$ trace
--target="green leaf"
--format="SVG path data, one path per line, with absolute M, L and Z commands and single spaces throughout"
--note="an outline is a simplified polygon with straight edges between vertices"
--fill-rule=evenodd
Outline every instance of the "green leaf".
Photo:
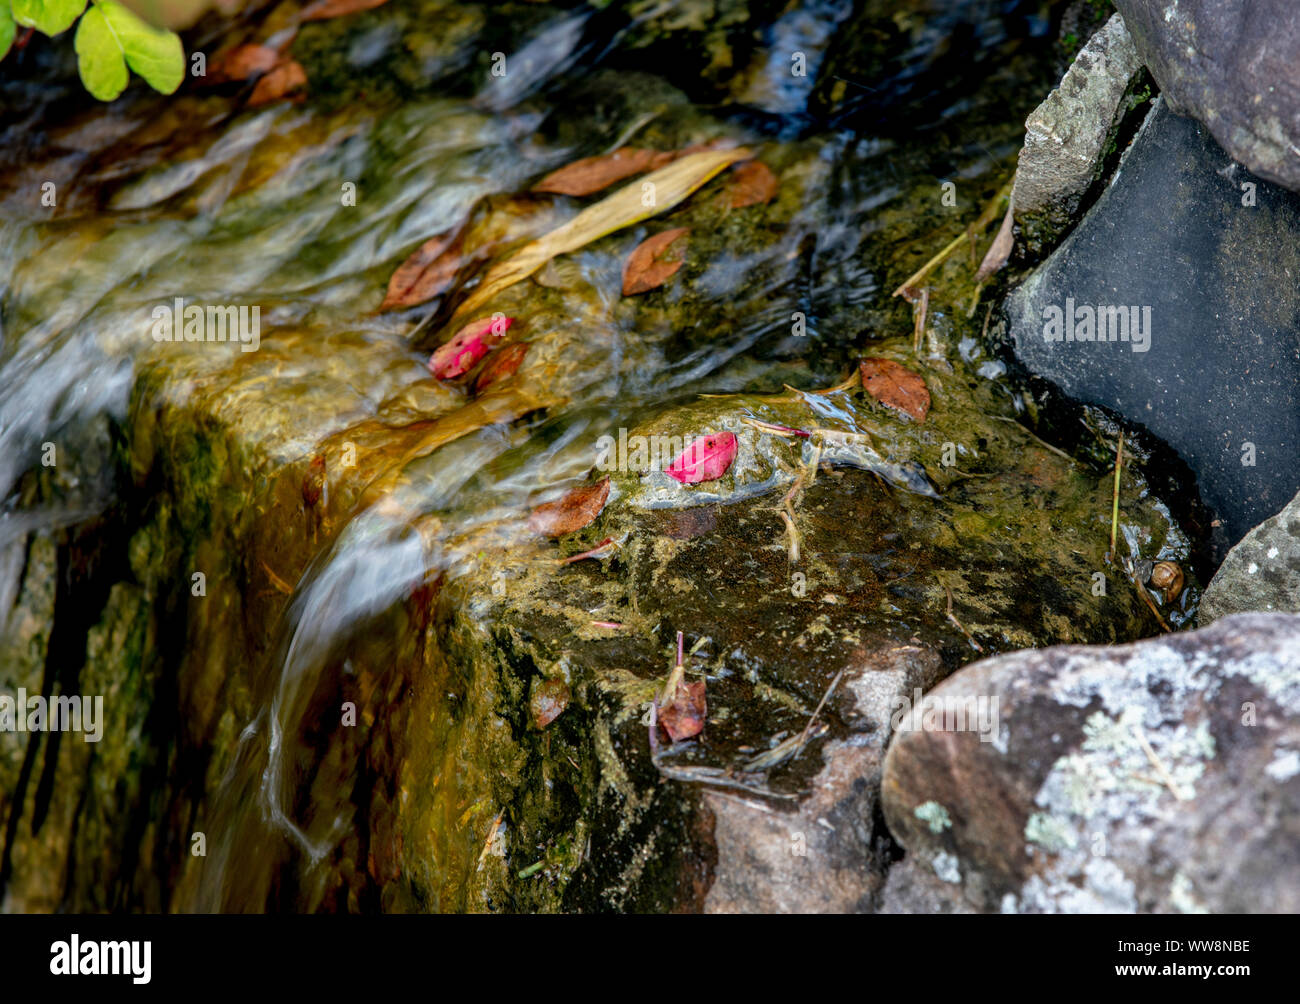
M 74 42 L 80 76 L 88 92 L 100 101 L 112 101 L 125 89 L 128 81 L 128 72 L 122 49 L 100 7 L 91 7 L 79 23 Z
M 85 8 L 87 0 L 12 0 L 12 16 L 14 21 L 25 27 L 33 27 L 50 37 L 69 29 Z
M 0 61 L 7 54 L 15 36 L 16 27 L 11 14 L 9 5 L 4 0 L 0 0 Z
M 128 66 L 159 92 L 169 95 L 178 88 L 185 76 L 185 59 L 180 37 L 173 32 L 153 27 L 142 20 L 116 0 L 96 0 L 96 8 L 101 12 L 118 43 Z

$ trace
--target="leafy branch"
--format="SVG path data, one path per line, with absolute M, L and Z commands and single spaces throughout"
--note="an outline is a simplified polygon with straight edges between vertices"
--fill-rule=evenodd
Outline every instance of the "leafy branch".
M 112 101 L 127 87 L 130 70 L 142 77 L 153 89 L 165 94 L 173 93 L 179 87 L 185 72 L 184 50 L 178 34 L 148 24 L 117 0 L 84 0 L 0 0 L 0 60 L 6 55 L 13 42 L 17 27 L 32 28 L 51 38 L 65 32 L 80 18 L 74 40 L 80 76 L 88 92 L 101 101 Z

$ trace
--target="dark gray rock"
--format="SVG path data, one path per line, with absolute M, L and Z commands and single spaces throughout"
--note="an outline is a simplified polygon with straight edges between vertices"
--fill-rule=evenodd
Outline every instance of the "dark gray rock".
M 1068 239 L 1007 301 L 1010 338 L 1025 365 L 1079 400 L 1109 407 L 1144 425 L 1176 449 L 1195 472 L 1203 498 L 1223 523 L 1213 542 L 1220 553 L 1264 519 L 1282 509 L 1300 484 L 1300 197 L 1255 178 L 1235 164 L 1196 122 L 1173 114 L 1158 100 L 1106 191 Z M 1104 318 L 1113 340 L 1089 342 Z M 1102 313 L 1097 307 L 1125 307 L 1120 313 Z M 1079 318 L 1072 329 L 1067 311 Z
M 1103 170 L 1107 150 L 1113 144 L 1127 113 L 1135 107 L 1135 90 L 1143 68 L 1121 17 L 1116 14 L 1090 39 L 1057 86 L 1027 119 L 1025 142 L 1019 156 L 1012 201 L 1022 238 L 1033 251 L 1048 246 L 1074 222 L 1082 201 Z
M 1226 615 L 1248 611 L 1300 612 L 1300 495 L 1296 495 L 1283 510 L 1252 530 L 1230 551 L 1203 595 L 1199 610 L 1199 621 L 1203 625 Z
M 1300 615 L 1247 614 L 1223 619 L 1210 628 L 1119 646 L 1063 646 L 993 657 L 960 670 L 926 696 L 956 713 L 955 700 L 981 699 L 997 709 L 997 726 L 982 733 L 913 715 L 899 725 L 886 756 L 881 792 L 886 822 L 917 868 L 926 868 L 982 910 L 1012 912 L 1294 912 L 1300 909 Z M 955 897 L 936 894 L 935 902 L 961 907 Z
M 1300 5 L 1293 0 L 1114 0 L 1123 15 L 1142 58 L 1174 110 L 1200 119 L 1228 152 L 1257 175 L 1293 189 L 1300 189 L 1300 79 L 1294 70 L 1300 63 Z

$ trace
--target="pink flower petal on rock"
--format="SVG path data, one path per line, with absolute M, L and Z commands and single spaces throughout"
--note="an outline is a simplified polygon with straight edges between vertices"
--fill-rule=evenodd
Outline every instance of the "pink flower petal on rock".
M 469 370 L 494 346 L 502 339 L 513 322 L 513 318 L 495 316 L 470 322 L 445 343 L 434 351 L 427 364 L 430 371 L 437 379 L 446 380 L 461 376 Z
M 684 484 L 694 484 L 719 479 L 729 469 L 737 454 L 738 442 L 734 432 L 722 432 L 699 437 L 684 450 L 664 472 Z

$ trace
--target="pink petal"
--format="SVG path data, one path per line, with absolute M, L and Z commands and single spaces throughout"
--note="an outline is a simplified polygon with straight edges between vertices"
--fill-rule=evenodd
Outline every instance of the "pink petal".
M 444 380 L 455 378 L 467 372 L 493 347 L 502 339 L 513 322 L 513 318 L 495 316 L 470 322 L 445 343 L 434 351 L 427 364 L 430 371 L 436 378 Z
M 694 440 L 664 472 L 685 485 L 718 479 L 728 470 L 735 458 L 738 448 L 737 437 L 730 431 L 702 436 Z

